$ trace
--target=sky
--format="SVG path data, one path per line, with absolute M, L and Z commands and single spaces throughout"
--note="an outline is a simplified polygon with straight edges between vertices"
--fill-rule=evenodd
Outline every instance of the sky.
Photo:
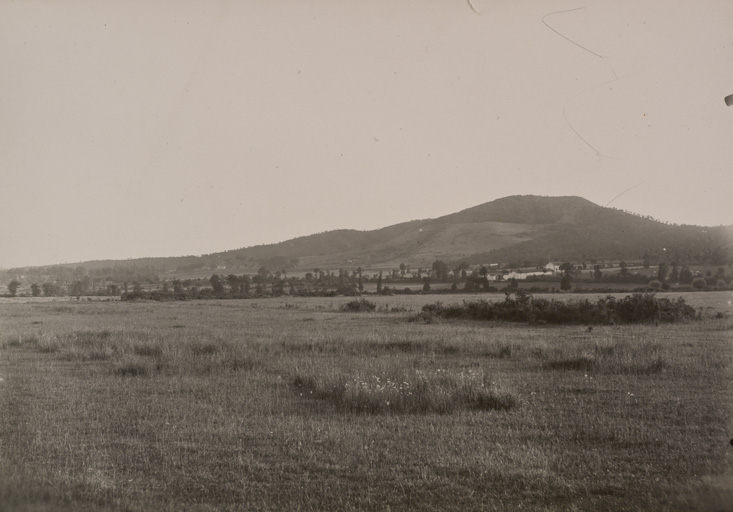
M 284 240 L 339 228 L 368 230 L 416 219 L 434 218 L 513 194 L 571 195 L 675 223 L 710 225 L 732 224 L 733 109 L 723 101 L 733 90 L 733 1 L 729 0 L 317 0 L 106 0 L 0 0 L 0 268 L 108 259 L 203 254 Z

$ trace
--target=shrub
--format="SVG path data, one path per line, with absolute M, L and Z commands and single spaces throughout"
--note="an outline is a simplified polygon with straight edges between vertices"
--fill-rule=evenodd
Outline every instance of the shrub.
M 376 310 L 377 305 L 363 298 L 359 300 L 354 300 L 347 303 L 341 306 L 341 312 L 372 312 Z
M 692 280 L 692 285 L 697 289 L 704 289 L 707 285 L 707 284 L 706 280 L 702 277 L 697 277 Z
M 594 303 L 586 299 L 566 301 L 560 301 L 536 298 L 525 292 L 519 290 L 513 297 L 508 293 L 504 301 L 490 302 L 483 300 L 465 302 L 461 305 L 445 306 L 439 302 L 425 305 L 417 318 L 430 322 L 435 318 L 462 318 L 476 320 L 493 320 L 511 322 L 523 322 L 537 324 L 591 324 L 673 322 L 687 321 L 695 318 L 695 310 L 681 298 L 672 300 L 664 298 L 659 299 L 652 293 L 638 293 L 619 300 L 611 296 L 600 299 Z

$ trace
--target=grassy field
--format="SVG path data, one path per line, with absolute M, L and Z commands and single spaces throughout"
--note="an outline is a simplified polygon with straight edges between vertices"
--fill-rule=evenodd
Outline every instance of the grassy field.
M 0 316 L 0 510 L 436 510 L 733 510 L 733 344 L 733 321 L 727 316 L 682 325 L 585 327 L 544 327 L 466 322 L 411 322 L 423 303 L 477 298 L 472 296 L 378 296 L 376 313 L 342 313 L 339 308 L 349 298 L 206 301 L 175 303 L 65 302 L 1 302 Z M 730 311 L 730 293 L 688 294 L 688 302 L 707 311 Z

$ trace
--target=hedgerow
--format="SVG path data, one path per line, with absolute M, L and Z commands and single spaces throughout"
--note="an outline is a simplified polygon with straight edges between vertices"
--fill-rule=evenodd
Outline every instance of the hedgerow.
M 488 321 L 521 322 L 535 324 L 590 324 L 669 323 L 690 321 L 696 318 L 696 310 L 681 297 L 675 299 L 659 298 L 653 293 L 638 293 L 619 299 L 609 295 L 594 302 L 586 299 L 563 301 L 535 297 L 521 290 L 512 295 L 507 293 L 504 301 L 492 302 L 484 300 L 472 301 L 464 301 L 462 305 L 451 305 L 445 306 L 440 302 L 425 305 L 417 317 L 429 322 L 436 318 L 457 318 Z

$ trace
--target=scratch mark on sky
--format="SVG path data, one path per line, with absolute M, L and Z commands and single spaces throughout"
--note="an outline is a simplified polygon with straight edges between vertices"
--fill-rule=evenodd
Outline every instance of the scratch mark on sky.
M 571 9 L 555 11 L 547 14 L 542 17 L 542 23 L 548 28 L 556 34 L 574 45 L 597 57 L 602 58 L 607 58 L 589 49 L 566 36 L 555 29 L 546 22 L 545 19 L 550 16 L 557 14 L 565 13 L 580 10 L 586 7 L 579 7 Z
M 592 144 L 578 132 L 568 118 L 566 110 L 567 105 L 573 100 L 598 88 L 608 85 L 626 77 L 619 77 L 613 67 L 609 64 L 610 69 L 613 74 L 614 79 L 598 85 L 577 94 L 569 99 L 563 104 L 562 111 L 565 122 L 577 137 L 588 147 L 595 152 L 596 156 L 616 160 L 623 160 L 623 159 L 603 154 Z M 549 29 L 556 34 L 572 44 L 593 55 L 601 59 L 605 59 L 607 57 L 593 51 L 568 37 L 557 30 L 545 21 L 547 17 L 557 14 L 566 13 L 585 9 L 585 7 L 579 7 L 570 9 L 554 11 L 544 15 L 541 22 Z
M 566 111 L 567 105 L 572 101 L 599 88 L 606 86 L 628 77 L 627 76 L 618 77 L 598 85 L 594 86 L 579 93 L 568 99 L 563 105 L 562 110 L 564 119 L 569 128 L 573 131 L 573 133 L 591 149 L 596 153 L 596 156 L 617 160 L 622 160 L 624 159 L 603 154 L 583 136 L 579 133 L 568 119 Z
M 617 199 L 626 193 L 643 184 L 647 182 L 642 181 L 633 186 L 628 188 L 622 192 L 617 195 L 603 207 L 607 207 Z

